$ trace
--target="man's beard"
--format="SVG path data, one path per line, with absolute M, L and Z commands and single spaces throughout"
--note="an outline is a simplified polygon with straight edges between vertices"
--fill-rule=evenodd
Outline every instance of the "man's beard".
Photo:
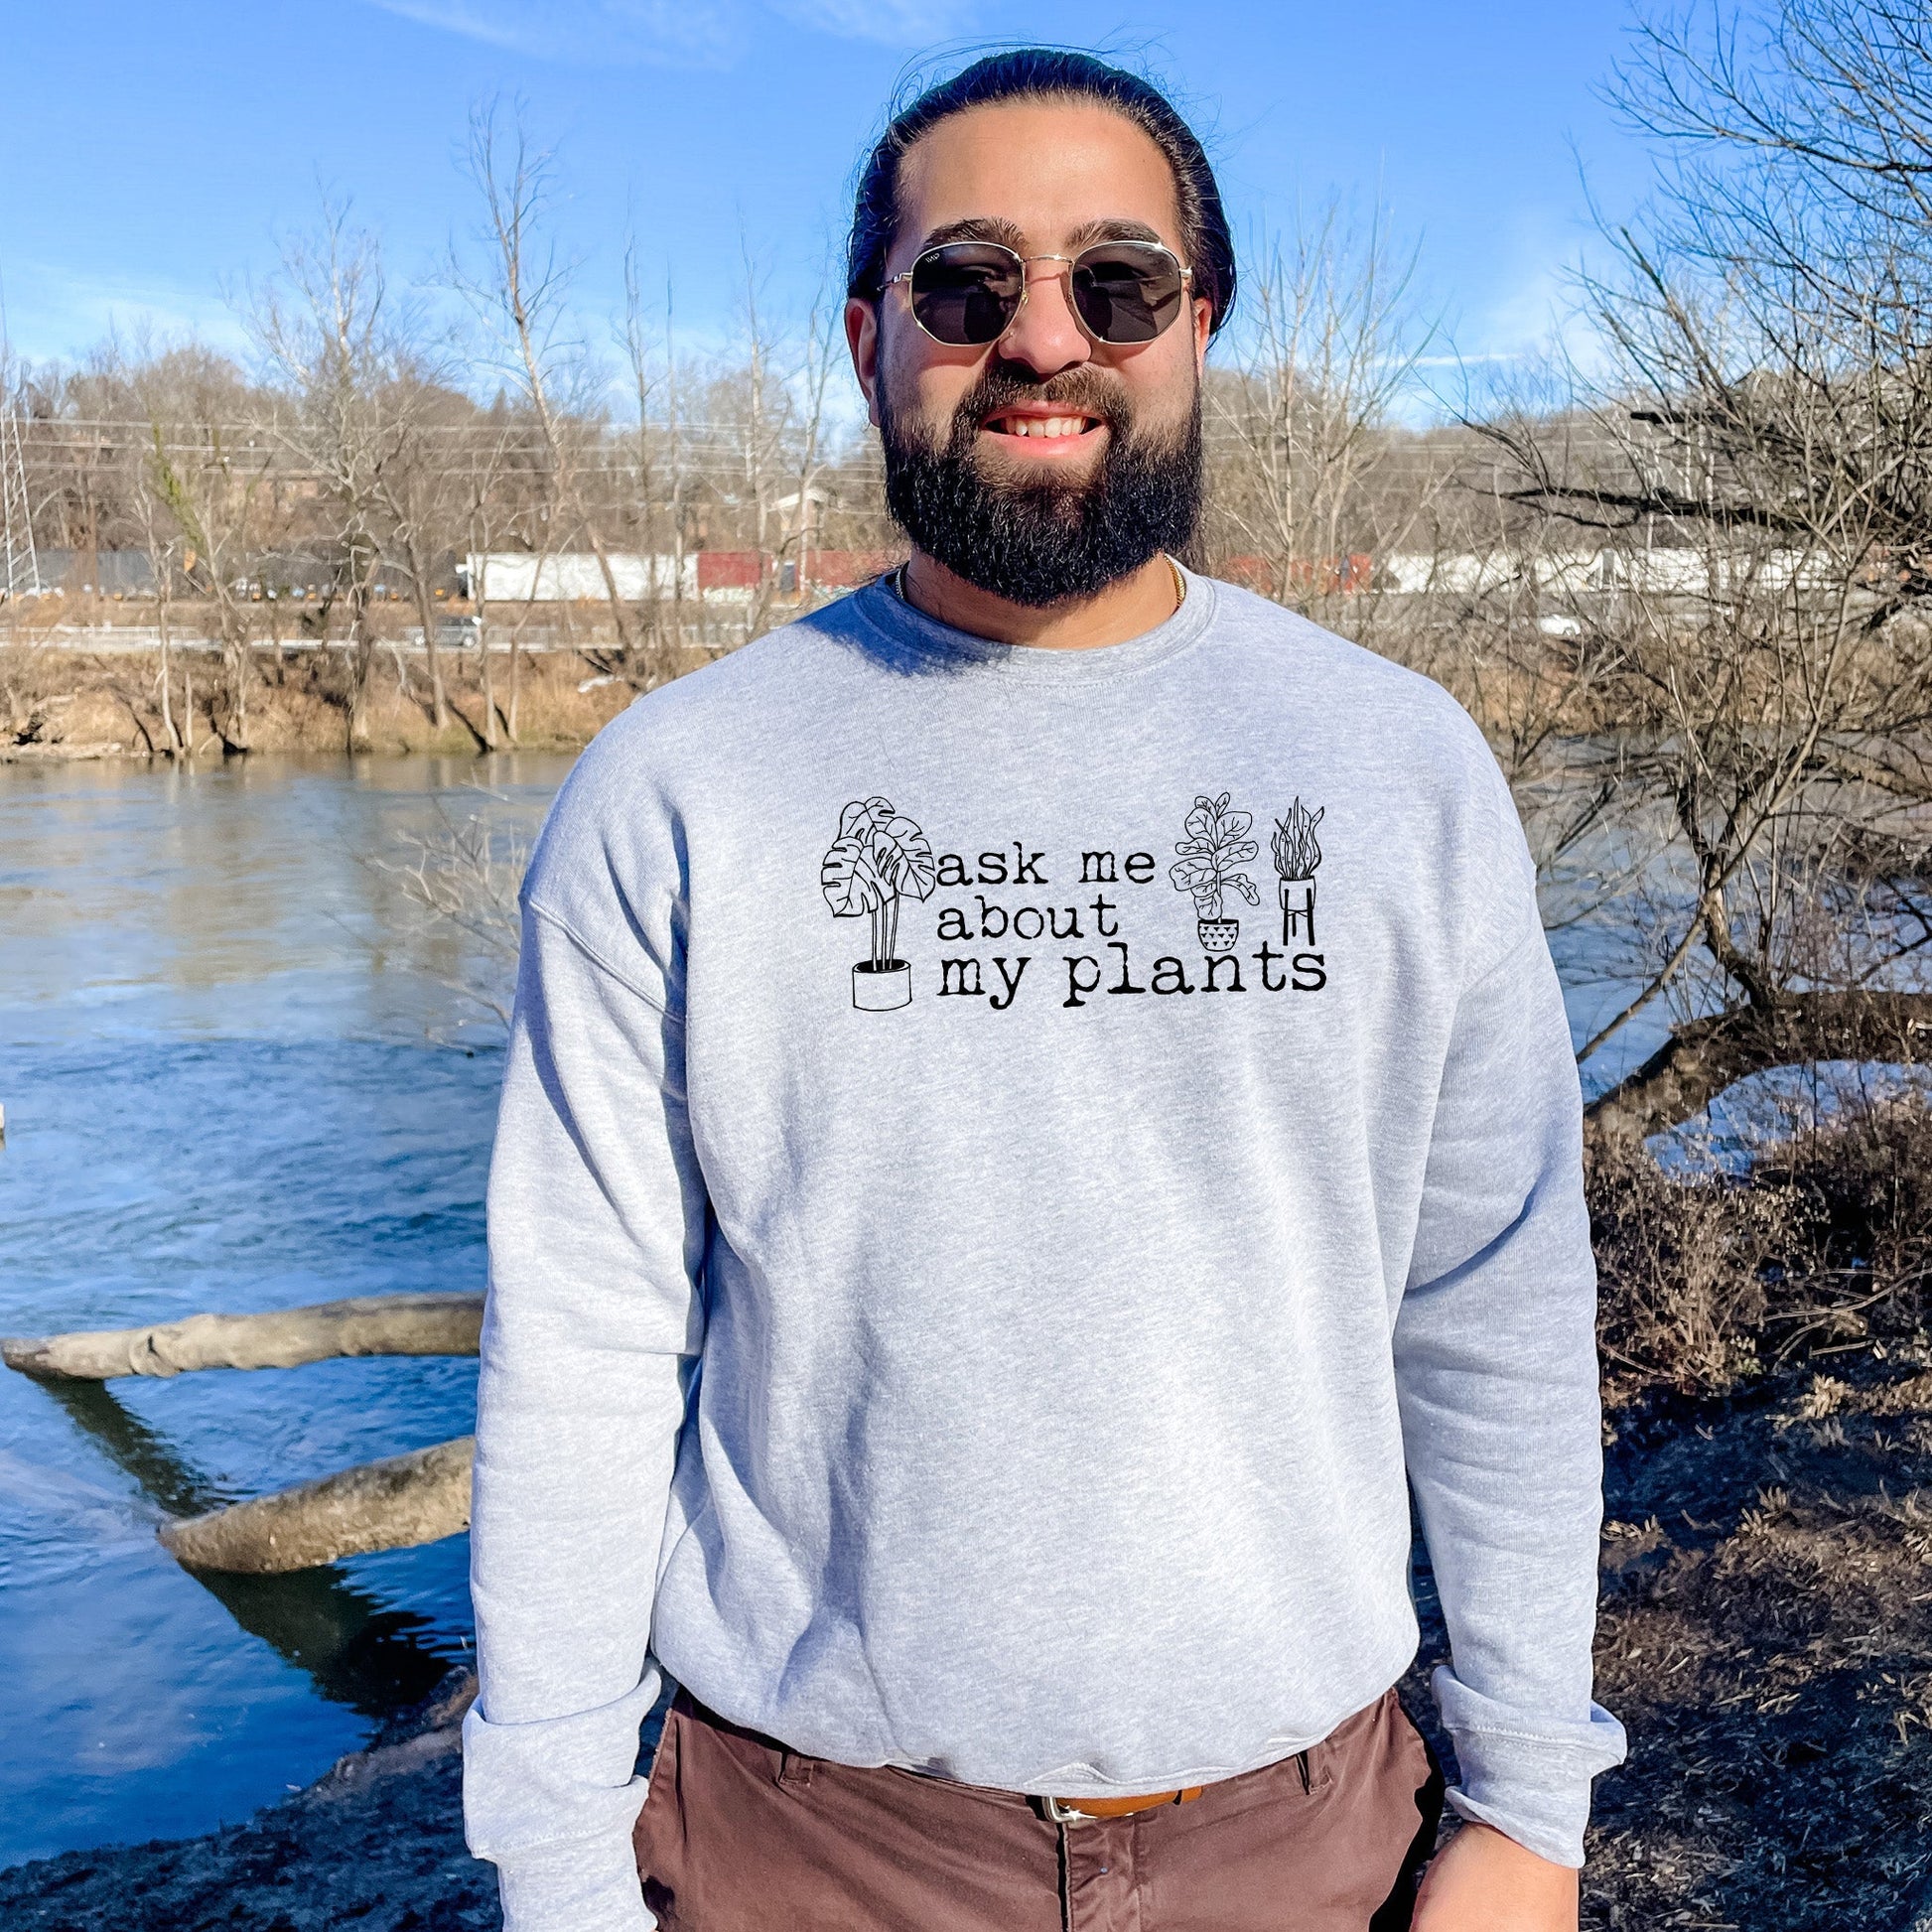
M 934 444 L 881 400 L 887 501 L 892 513 L 917 548 L 982 590 L 1022 606 L 1041 608 L 1094 596 L 1162 552 L 1185 552 L 1198 522 L 1202 492 L 1201 410 L 1197 386 L 1184 422 L 1170 435 L 1139 434 L 1116 384 L 1090 379 L 1083 370 L 1041 384 L 1019 373 L 1014 364 L 994 362 L 956 410 L 944 441 Z M 1047 402 L 1098 418 L 1107 428 L 1107 448 L 1098 472 L 1077 480 L 994 481 L 983 475 L 975 458 L 982 426 L 991 413 L 1013 402 Z

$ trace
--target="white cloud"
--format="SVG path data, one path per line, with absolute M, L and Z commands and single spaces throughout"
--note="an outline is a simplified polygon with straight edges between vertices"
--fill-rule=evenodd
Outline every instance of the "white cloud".
M 246 337 L 228 306 L 214 292 L 159 279 L 138 280 L 77 272 L 31 259 L 12 265 L 7 284 L 7 326 L 12 349 L 31 361 L 70 359 L 114 335 L 130 345 L 145 337 L 160 345 L 193 337 L 223 352 L 238 354 L 246 350 Z
M 965 28 L 971 10 L 965 0 L 769 0 L 773 10 L 798 24 L 844 39 L 873 41 L 895 46 L 919 46 Z
M 533 58 L 571 62 L 644 61 L 712 67 L 727 64 L 743 48 L 743 6 L 736 0 L 369 0 L 369 4 L 426 26 Z
M 1482 297 L 1471 303 L 1450 331 L 1454 350 L 1435 377 L 1442 390 L 1461 394 L 1465 406 L 1480 407 L 1483 399 L 1526 385 L 1529 390 L 1556 380 L 1567 366 L 1587 381 L 1605 373 L 1607 345 L 1580 297 L 1577 275 L 1580 260 L 1591 254 L 1590 237 L 1572 224 L 1556 221 L 1541 209 L 1522 213 L 1506 225 L 1498 265 Z
M 730 66 L 749 46 L 761 10 L 838 39 L 915 46 L 963 26 L 972 0 L 771 0 L 762 8 L 754 0 L 367 0 L 368 4 L 423 25 L 531 58 L 577 63 L 614 61 L 708 67 Z

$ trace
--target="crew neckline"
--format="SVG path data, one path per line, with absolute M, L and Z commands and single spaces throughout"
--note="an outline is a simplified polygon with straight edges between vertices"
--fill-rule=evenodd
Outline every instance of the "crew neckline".
M 1064 647 L 1005 643 L 945 624 L 923 613 L 881 578 L 855 594 L 853 605 L 867 623 L 891 641 L 962 671 L 1031 683 L 1065 686 L 1135 675 L 1169 659 L 1198 640 L 1212 620 L 1217 601 L 1213 581 L 1195 574 L 1176 562 L 1185 593 L 1177 610 L 1157 627 L 1131 638 L 1103 645 Z

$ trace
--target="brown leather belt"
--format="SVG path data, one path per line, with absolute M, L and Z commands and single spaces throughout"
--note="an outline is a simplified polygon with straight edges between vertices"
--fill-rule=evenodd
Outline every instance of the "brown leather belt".
M 1195 1786 L 1147 1795 L 1096 1799 L 1061 1799 L 1043 1796 L 1040 1800 L 1045 1816 L 1054 1823 L 1071 1824 L 1117 1819 L 1173 1804 L 1183 1804 L 1199 1797 L 1205 1787 Z

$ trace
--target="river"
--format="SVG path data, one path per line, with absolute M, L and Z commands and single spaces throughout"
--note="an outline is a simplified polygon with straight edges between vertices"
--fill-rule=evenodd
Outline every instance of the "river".
M 259 1310 L 356 1294 L 482 1287 L 482 1194 L 500 1053 L 445 980 L 463 978 L 465 962 L 366 860 L 408 856 L 402 839 L 478 809 L 534 816 L 570 766 L 567 756 L 483 760 L 261 759 L 186 771 L 117 763 L 0 767 L 0 1332 L 27 1333 L 171 1318 L 205 1309 Z M 0 1675 L 8 1702 L 0 1763 L 0 1864 L 77 1846 L 206 1831 L 315 1777 L 469 1650 L 466 1538 L 284 1578 L 198 1581 L 153 1540 L 161 1513 L 230 1500 L 470 1430 L 475 1362 L 394 1359 L 59 1389 L 0 1373 Z
M 0 1333 L 126 1325 L 210 1310 L 253 1311 L 359 1294 L 483 1286 L 483 1190 L 500 1051 L 452 983 L 480 968 L 369 864 L 478 809 L 532 822 L 569 767 L 568 756 L 512 756 L 481 760 L 265 758 L 186 771 L 134 763 L 0 765 Z M 475 1362 L 398 1359 L 60 1388 L 0 1373 L 0 1680 L 9 1698 L 0 1770 L 0 1865 L 80 1846 L 202 1833 L 311 1780 L 469 1653 L 465 1537 L 284 1578 L 214 1580 L 185 1573 L 154 1540 L 163 1513 L 210 1506 L 468 1432 L 472 1425 Z M 1617 991 L 1584 974 L 1582 941 L 1561 940 L 1576 1027 L 1591 1027 Z M 1624 1055 L 1654 1044 L 1655 1029 L 1631 1029 Z

